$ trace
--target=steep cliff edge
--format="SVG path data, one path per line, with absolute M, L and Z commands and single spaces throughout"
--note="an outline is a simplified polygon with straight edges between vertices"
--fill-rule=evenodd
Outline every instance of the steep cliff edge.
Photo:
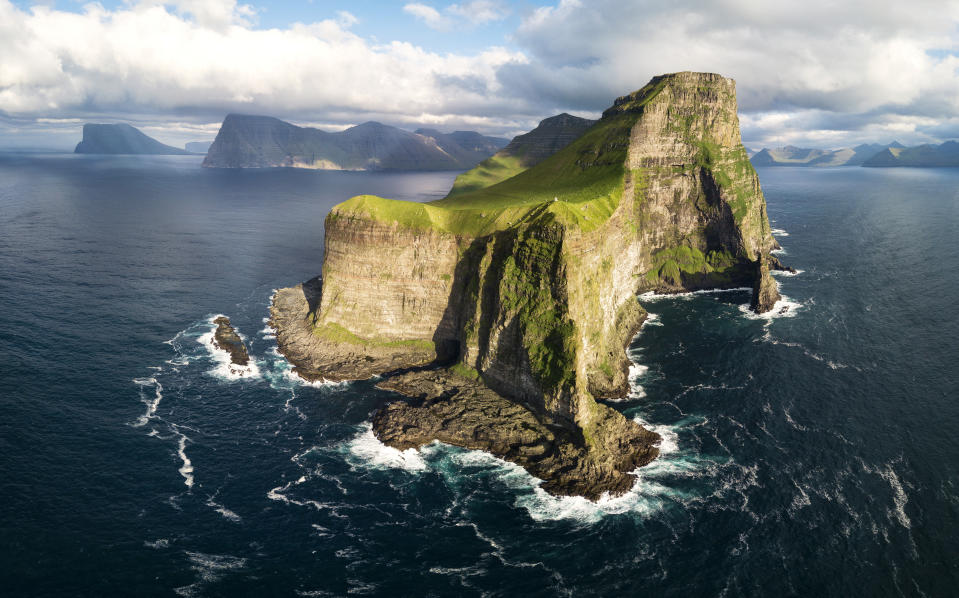
M 544 479 L 547 491 L 591 497 L 624 492 L 633 482 L 631 471 L 657 457 L 656 436 L 596 400 L 628 394 L 628 361 L 624 349 L 646 316 L 635 296 L 642 291 L 678 292 L 706 288 L 756 287 L 756 309 L 769 310 L 779 297 L 769 271 L 773 240 L 759 181 L 740 141 L 734 82 L 714 74 L 685 72 L 657 77 L 639 91 L 619 98 L 597 123 L 557 153 L 505 180 L 424 205 L 361 195 L 337 206 L 327 216 L 322 282 L 277 291 L 271 311 L 280 349 L 301 373 L 317 378 L 360 378 L 419 366 L 455 362 L 449 370 L 413 373 L 386 380 L 384 386 L 414 399 L 385 408 L 374 417 L 374 432 L 386 443 L 403 449 L 436 439 L 457 445 L 482 449 L 518 463 Z

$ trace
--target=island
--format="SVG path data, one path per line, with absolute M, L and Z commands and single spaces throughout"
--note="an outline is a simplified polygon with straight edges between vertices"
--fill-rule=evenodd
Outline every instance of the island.
M 685 72 L 656 76 L 644 88 L 616 99 L 598 120 L 557 151 L 501 180 L 468 171 L 447 198 L 425 204 L 358 195 L 334 207 L 326 218 L 322 277 L 275 292 L 270 310 L 279 350 L 303 379 L 332 381 L 382 376 L 379 387 L 398 393 L 398 399 L 373 414 L 373 433 L 384 443 L 402 450 L 436 441 L 487 452 L 525 467 L 549 493 L 597 498 L 622 494 L 635 484 L 635 470 L 657 458 L 659 437 L 602 402 L 629 394 L 627 347 L 647 316 L 637 297 L 642 292 L 676 293 L 704 289 L 753 288 L 752 308 L 758 312 L 773 310 L 780 295 L 769 270 L 781 266 L 769 253 L 778 247 L 770 228 L 760 182 L 741 142 L 734 81 L 716 74 Z
M 83 126 L 83 137 L 76 147 L 73 153 L 82 154 L 118 154 L 147 155 L 191 155 L 187 150 L 166 145 L 146 135 L 134 127 L 125 123 L 113 124 L 94 124 L 88 123 Z
M 219 316 L 212 321 L 216 326 L 212 342 L 214 346 L 228 353 L 230 357 L 231 364 L 241 366 L 248 366 L 250 358 L 246 347 L 238 333 L 234 329 L 229 318 L 225 316 Z
M 891 147 L 880 152 L 864 162 L 863 166 L 870 167 L 954 167 L 959 166 L 959 142 L 953 141 L 947 141 L 938 145 L 928 144 L 912 147 Z
M 330 170 L 394 170 L 398 171 L 459 170 L 471 168 L 504 146 L 508 140 L 483 136 L 473 131 L 459 131 L 445 135 L 434 130 L 420 129 L 414 133 L 376 122 L 368 122 L 335 133 L 308 127 L 300 127 L 269 116 L 228 114 L 203 162 L 203 166 L 209 168 L 258 168 L 285 167 Z
M 789 146 L 774 149 L 764 148 L 753 155 L 750 159 L 754 166 L 832 167 L 843 166 L 861 166 L 880 152 L 895 151 L 904 147 L 895 141 L 887 145 L 875 144 L 862 144 L 854 147 L 831 150 L 804 148 Z

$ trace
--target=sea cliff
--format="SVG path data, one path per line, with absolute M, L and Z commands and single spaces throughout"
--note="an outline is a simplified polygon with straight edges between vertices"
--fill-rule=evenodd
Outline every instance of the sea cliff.
M 734 81 L 714 74 L 685 72 L 656 77 L 638 91 L 617 99 L 598 122 L 556 153 L 506 179 L 425 205 L 362 195 L 336 206 L 327 217 L 322 280 L 277 291 L 271 311 L 279 348 L 305 378 L 338 380 L 407 371 L 380 384 L 409 398 L 376 413 L 373 432 L 386 443 L 402 449 L 436 440 L 484 450 L 522 465 L 542 479 L 548 492 L 596 497 L 624 492 L 634 483 L 633 470 L 657 457 L 656 436 L 596 399 L 624 397 L 629 391 L 626 346 L 647 316 L 635 297 L 642 291 L 677 292 L 709 288 L 754 287 L 754 310 L 771 310 L 779 296 L 768 270 L 777 264 L 768 253 L 775 247 L 758 178 L 740 141 Z

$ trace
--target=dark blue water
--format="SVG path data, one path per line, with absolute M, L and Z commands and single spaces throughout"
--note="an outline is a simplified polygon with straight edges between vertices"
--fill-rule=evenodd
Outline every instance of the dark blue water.
M 316 388 L 293 380 L 264 323 L 272 290 L 317 275 L 322 261 L 323 218 L 331 206 L 359 192 L 423 200 L 445 195 L 454 173 L 374 174 L 284 171 L 219 172 L 200 169 L 197 158 L 113 158 L 37 156 L 0 156 L 0 594 L 23 596 L 307 596 L 718 595 L 947 596 L 959 585 L 959 318 L 959 246 L 959 170 L 765 169 L 760 174 L 787 262 L 803 272 L 779 280 L 791 309 L 779 318 L 756 318 L 744 313 L 747 291 L 642 299 L 654 316 L 633 343 L 635 393 L 616 406 L 664 434 L 663 457 L 645 469 L 632 494 L 598 503 L 547 497 L 522 470 L 479 453 L 437 445 L 406 454 L 384 448 L 369 434 L 369 414 L 389 397 L 366 382 Z M 226 313 L 249 341 L 256 375 L 233 380 L 202 341 L 213 315 Z

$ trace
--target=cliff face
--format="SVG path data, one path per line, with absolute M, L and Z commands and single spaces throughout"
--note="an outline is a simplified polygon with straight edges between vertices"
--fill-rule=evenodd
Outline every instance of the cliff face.
M 83 128 L 83 137 L 76 147 L 74 153 L 83 154 L 129 154 L 152 155 L 187 155 L 191 152 L 166 145 L 144 134 L 136 128 L 126 124 L 85 124 Z
M 233 168 L 292 167 L 343 170 L 448 170 L 469 168 L 498 149 L 500 140 L 468 132 L 459 132 L 447 135 L 437 133 L 437 138 L 371 122 L 333 133 L 306 127 L 299 127 L 271 117 L 230 114 L 226 117 L 203 163 L 205 167 Z
M 279 291 L 272 307 L 280 348 L 292 362 L 322 378 L 361 377 L 424 364 L 455 360 L 447 391 L 424 391 L 415 380 L 387 386 L 418 398 L 420 405 L 393 406 L 374 418 L 374 430 L 385 442 L 401 447 L 440 438 L 449 443 L 487 450 L 520 463 L 545 479 L 551 492 L 589 496 L 626 491 L 633 481 L 630 471 L 656 457 L 655 436 L 595 400 L 628 393 L 626 346 L 646 316 L 635 295 L 648 289 L 667 292 L 756 285 L 759 310 L 769 309 L 778 297 L 769 270 L 769 251 L 775 247 L 757 177 L 740 142 L 734 82 L 714 74 L 682 73 L 654 78 L 644 89 L 618 99 L 596 124 L 562 150 L 517 175 L 489 187 L 456 194 L 428 205 L 362 196 L 335 207 L 326 220 L 326 251 L 321 294 L 302 286 Z M 530 440 L 511 432 L 509 409 L 478 400 L 471 385 L 480 383 L 555 433 L 541 452 L 564 467 L 539 467 L 528 454 Z M 470 413 L 471 429 L 448 423 L 453 413 Z M 288 325 L 289 313 L 299 314 L 296 326 Z

